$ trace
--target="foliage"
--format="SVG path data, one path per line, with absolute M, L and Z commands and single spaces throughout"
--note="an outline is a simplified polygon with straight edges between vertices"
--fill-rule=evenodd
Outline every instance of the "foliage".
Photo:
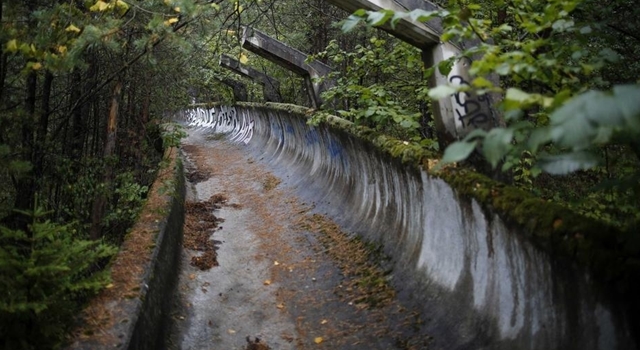
M 47 213 L 37 210 L 31 215 L 33 221 L 25 231 L 11 229 L 5 226 L 0 226 L 0 313 L 0 347 L 7 349 L 28 349 L 57 347 L 78 308 L 79 302 L 94 294 L 108 283 L 108 276 L 106 271 L 95 272 L 100 265 L 104 265 L 117 250 L 113 247 L 100 242 L 83 240 L 75 224 L 56 224 L 45 218 Z
M 111 209 L 104 219 L 106 226 L 114 226 L 118 223 L 122 223 L 124 227 L 129 227 L 136 219 L 141 208 L 145 201 L 148 190 L 148 186 L 143 186 L 136 182 L 132 172 L 127 172 L 116 175 L 116 186 L 115 193 L 117 200 L 113 202 Z
M 10 348 L 51 348 L 67 329 L 69 321 L 83 301 L 104 284 L 106 273 L 100 272 L 113 248 L 99 242 L 120 242 L 129 225 L 135 218 L 162 156 L 161 136 L 157 120 L 168 111 L 175 110 L 189 103 L 188 84 L 198 72 L 187 63 L 200 64 L 192 58 L 200 54 L 190 36 L 199 39 L 192 30 L 220 13 L 218 4 L 189 0 L 143 1 L 99 0 L 84 1 L 4 0 L 0 6 L 0 193 L 0 259 L 2 303 L 0 332 L 3 346 Z M 96 241 L 84 241 L 95 231 Z
M 636 19 L 619 23 L 617 16 L 623 9 L 637 14 L 638 8 L 627 0 L 615 0 L 609 5 L 587 0 L 553 0 L 541 2 L 531 0 L 479 1 L 449 1 L 444 9 L 433 11 L 414 10 L 404 13 L 387 10 L 375 11 L 357 11 L 343 22 L 343 29 L 350 30 L 363 21 L 375 26 L 387 24 L 394 26 L 401 20 L 424 21 L 441 18 L 443 29 L 441 39 L 464 48 L 461 54 L 430 68 L 446 74 L 453 61 L 466 57 L 474 57 L 469 73 L 472 77 L 470 86 L 443 85 L 429 90 L 428 94 L 433 99 L 446 98 L 455 92 L 473 90 L 479 94 L 496 93 L 504 96 L 498 107 L 504 116 L 505 125 L 488 130 L 475 130 L 446 149 L 441 164 L 462 161 L 477 151 L 495 168 L 512 171 L 513 181 L 548 198 L 571 200 L 569 205 L 579 211 L 587 212 L 597 202 L 610 204 L 605 210 L 598 210 L 599 216 L 620 225 L 637 220 L 640 204 L 637 200 L 640 190 L 637 185 L 640 176 L 638 139 L 640 135 L 640 86 L 636 83 L 640 72 L 637 62 L 640 57 L 640 38 L 634 34 L 640 26 Z M 541 172 L 561 175 L 572 174 L 573 179 L 581 177 L 580 172 L 590 170 L 588 185 L 594 191 L 579 198 L 572 196 L 571 180 L 551 193 L 538 186 L 560 181 L 547 176 L 537 181 Z M 633 165 L 613 167 L 611 163 L 603 161 L 611 148 L 625 150 L 617 154 L 625 160 L 619 163 Z M 620 221 L 622 211 L 629 215 Z
M 457 43 L 470 39 L 479 39 L 480 43 L 467 49 L 451 61 L 467 57 L 480 57 L 473 62 L 469 73 L 476 77 L 471 84 L 479 93 L 504 92 L 505 98 L 501 107 L 510 126 L 506 128 L 496 128 L 487 133 L 480 131 L 472 133 L 462 141 L 467 145 L 456 144 L 445 153 L 444 163 L 465 159 L 475 147 L 469 145 L 482 143 L 482 152 L 494 168 L 507 155 L 514 161 L 525 150 L 534 153 L 549 140 L 561 148 L 570 148 L 574 153 L 545 159 L 541 167 L 548 172 L 565 174 L 576 170 L 590 168 L 596 164 L 594 158 L 581 151 L 590 146 L 611 142 L 612 138 L 620 140 L 620 131 L 625 130 L 624 140 L 639 132 L 637 128 L 627 129 L 627 125 L 636 125 L 638 116 L 637 103 L 632 97 L 638 94 L 638 86 L 620 86 L 615 88 L 610 99 L 606 93 L 584 92 L 592 88 L 607 87 L 612 85 L 599 74 L 605 66 L 619 61 L 620 55 L 608 47 L 589 45 L 589 41 L 594 35 L 594 27 L 599 30 L 602 25 L 578 23 L 572 12 L 581 5 L 582 0 L 555 0 L 542 4 L 529 0 L 497 1 L 491 6 L 483 6 L 479 3 L 449 2 L 449 10 L 431 11 L 416 10 L 406 13 L 389 11 L 357 11 L 344 22 L 343 29 L 350 30 L 362 19 L 373 25 L 381 25 L 389 21 L 394 25 L 404 18 L 425 22 L 436 17 L 442 18 L 444 26 L 442 40 Z M 469 87 L 459 86 L 440 86 L 430 92 L 431 97 L 441 98 Z M 502 86 L 496 86 L 484 76 L 495 74 L 502 77 Z M 527 148 L 512 145 L 528 139 Z M 566 105 L 570 97 L 584 93 Z M 506 161 L 504 168 L 509 169 L 513 163 Z M 535 92 L 524 92 L 521 87 L 527 87 Z M 564 105 L 550 117 L 549 113 Z M 502 18 L 495 18 L 498 11 Z M 547 126 L 551 118 L 551 126 Z
M 163 133 L 162 131 L 162 136 L 163 148 L 167 149 L 177 147 L 179 147 L 182 139 L 187 136 L 186 132 L 182 126 L 176 123 L 167 123 L 162 127 Z
M 590 169 L 601 163 L 597 154 L 590 150 L 596 146 L 609 144 L 613 141 L 620 144 L 628 143 L 634 149 L 638 147 L 637 138 L 640 134 L 640 99 L 640 85 L 622 85 L 614 87 L 610 93 L 595 91 L 589 91 L 572 99 L 550 114 L 548 126 L 536 127 L 530 122 L 515 123 L 506 128 L 496 128 L 487 133 L 478 131 L 458 143 L 468 145 L 460 151 L 455 147 L 446 150 L 443 162 L 453 162 L 465 159 L 483 135 L 483 154 L 494 167 L 510 152 L 528 152 L 535 153 L 550 141 L 560 148 L 570 152 L 557 155 L 541 155 L 538 165 L 541 169 L 551 174 L 566 174 L 580 170 Z M 526 142 L 512 143 L 514 135 L 526 129 L 530 133 Z M 521 91 L 517 93 L 519 102 L 524 103 L 535 98 Z M 508 92 L 506 103 L 514 103 L 513 94 Z M 511 163 L 505 163 L 504 169 L 510 167 Z
M 415 98 L 415 91 L 421 84 L 421 80 L 414 77 L 420 77 L 420 51 L 395 41 L 389 41 L 374 36 L 369 39 L 367 45 L 356 45 L 353 51 L 348 52 L 340 48 L 336 40 L 331 41 L 325 51 L 318 53 L 315 58 L 330 58 L 331 65 L 344 67 L 344 71 L 337 71 L 324 79 L 334 79 L 336 84 L 323 93 L 326 108 L 337 101 L 346 109 L 336 110 L 340 116 L 353 122 L 384 130 L 391 134 L 397 133 L 405 137 L 418 136 L 420 114 L 417 110 L 418 104 Z

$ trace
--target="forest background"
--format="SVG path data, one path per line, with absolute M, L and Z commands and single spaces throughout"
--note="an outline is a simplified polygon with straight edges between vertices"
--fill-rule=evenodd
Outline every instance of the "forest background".
M 503 96 L 497 107 L 502 119 L 495 129 L 475 132 L 446 149 L 444 162 L 462 161 L 474 152 L 485 157 L 480 167 L 509 183 L 628 232 L 637 232 L 640 220 L 640 11 L 632 0 L 484 0 L 436 1 L 445 10 L 434 12 L 414 11 L 408 14 L 385 11 L 345 13 L 323 0 L 96 0 L 78 1 L 0 0 L 0 319 L 0 347 L 15 349 L 54 348 L 63 344 L 74 315 L 84 302 L 109 282 L 104 270 L 131 225 L 162 162 L 163 150 L 180 142 L 180 128 L 163 129 L 164 117 L 195 102 L 233 102 L 232 90 L 221 82 L 224 78 L 242 79 L 218 66 L 219 55 L 225 53 L 279 80 L 282 101 L 309 106 L 302 78 L 240 48 L 242 26 L 253 26 L 333 67 L 336 85 L 324 93 L 325 111 L 404 140 L 413 147 L 442 153 L 445 145 L 437 141 L 430 101 L 467 89 Z M 424 68 L 420 51 L 374 27 L 407 16 L 417 21 L 440 17 L 444 22 L 443 42 L 474 38 L 479 43 L 462 54 L 475 57 L 471 86 L 446 86 L 431 90 L 426 81 L 437 70 L 446 74 L 453 60 Z M 262 101 L 262 87 L 245 79 L 250 100 Z

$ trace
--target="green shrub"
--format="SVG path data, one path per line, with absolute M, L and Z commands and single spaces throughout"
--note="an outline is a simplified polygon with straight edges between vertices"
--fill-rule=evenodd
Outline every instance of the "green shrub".
M 0 349 L 42 349 L 59 347 L 74 315 L 78 312 L 83 301 L 89 296 L 93 295 L 109 282 L 108 270 L 97 268 L 107 263 L 109 258 L 115 254 L 116 249 L 99 241 L 90 241 L 82 239 L 72 224 L 61 225 L 45 219 L 46 212 L 37 211 L 31 214 L 32 222 L 26 230 L 15 230 L 0 225 L 0 340 Z

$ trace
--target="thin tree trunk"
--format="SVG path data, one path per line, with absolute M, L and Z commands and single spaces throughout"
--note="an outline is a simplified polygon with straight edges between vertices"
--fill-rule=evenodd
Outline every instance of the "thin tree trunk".
M 77 161 L 83 156 L 83 142 L 85 130 L 85 122 L 84 120 L 87 116 L 85 107 L 84 105 L 79 108 L 76 108 L 72 113 L 72 128 L 71 137 L 69 141 L 69 153 L 72 159 Z M 76 68 L 72 74 L 71 81 L 72 87 L 71 85 L 70 105 L 72 105 L 81 98 L 82 93 L 81 88 L 82 75 L 79 69 Z
M 22 121 L 22 134 L 21 157 L 24 160 L 33 163 L 33 145 L 35 113 L 35 108 L 37 85 L 37 77 L 36 72 L 30 72 L 27 77 L 26 86 L 25 110 L 26 115 Z M 34 205 L 34 197 L 35 193 L 33 172 L 29 172 L 20 178 L 15 183 L 15 190 L 16 195 L 14 203 L 14 209 L 24 212 L 28 212 L 32 210 Z M 30 222 L 29 217 L 22 214 L 17 214 L 11 218 L 16 229 L 26 230 L 27 226 Z
M 105 146 L 103 154 L 106 161 L 115 155 L 119 104 L 122 90 L 122 84 L 119 80 L 114 87 L 108 119 Z M 107 202 L 107 194 L 103 192 L 97 195 L 92 206 L 92 213 L 91 217 L 92 221 L 90 237 L 95 240 L 102 236 L 102 222 L 104 215 Z M 113 181 L 114 170 L 112 165 L 107 161 L 103 181 L 105 188 L 110 188 Z
M 50 102 L 52 85 L 54 76 L 50 71 L 47 71 L 44 78 L 42 90 L 42 96 L 41 113 L 36 136 L 36 140 L 34 146 L 34 171 L 36 190 L 40 189 L 43 176 L 44 176 L 44 154 L 46 147 L 48 129 L 49 125 L 50 109 Z
M 7 54 L 3 50 L 0 54 L 0 107 L 2 107 L 4 103 L 4 90 L 6 78 L 7 70 L 6 65 L 7 67 Z M 0 0 L 0 23 L 3 19 L 3 6 L 4 1 Z M 5 46 L 3 41 L 0 45 Z

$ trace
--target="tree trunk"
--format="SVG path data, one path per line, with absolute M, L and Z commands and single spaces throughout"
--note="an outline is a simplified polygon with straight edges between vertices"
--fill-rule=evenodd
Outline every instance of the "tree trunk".
M 0 109 L 4 104 L 4 90 L 7 71 L 6 73 L 7 59 L 7 54 L 3 50 L 0 54 Z M 0 0 L 0 23 L 3 19 L 3 11 L 4 1 Z M 0 45 L 5 46 L 5 42 L 0 42 Z
M 119 104 L 122 88 L 122 83 L 118 80 L 114 87 L 107 124 L 107 128 L 104 152 L 103 153 L 106 164 L 104 172 L 103 181 L 104 188 L 109 189 L 113 181 L 114 168 L 110 163 L 110 159 L 115 155 Z M 92 220 L 90 237 L 95 240 L 102 236 L 102 223 L 108 198 L 107 197 L 108 190 L 97 194 L 97 196 L 93 202 L 91 218 Z
M 37 76 L 35 72 L 30 72 L 27 77 L 26 86 L 26 94 L 24 111 L 25 115 L 22 121 L 22 142 L 20 151 L 22 160 L 33 163 L 34 128 L 33 127 L 35 119 L 35 106 L 37 86 Z M 13 208 L 21 212 L 16 211 L 11 220 L 14 228 L 27 231 L 26 229 L 30 221 L 29 217 L 20 213 L 33 211 L 35 190 L 33 172 L 28 172 L 18 179 L 15 183 L 15 191 L 16 195 Z
M 49 127 L 50 107 L 50 101 L 52 85 L 54 76 L 50 71 L 46 71 L 43 83 L 41 111 L 38 127 L 36 134 L 36 140 L 34 146 L 34 171 L 36 191 L 39 190 L 42 184 L 42 179 L 44 175 L 44 162 L 48 128 Z

